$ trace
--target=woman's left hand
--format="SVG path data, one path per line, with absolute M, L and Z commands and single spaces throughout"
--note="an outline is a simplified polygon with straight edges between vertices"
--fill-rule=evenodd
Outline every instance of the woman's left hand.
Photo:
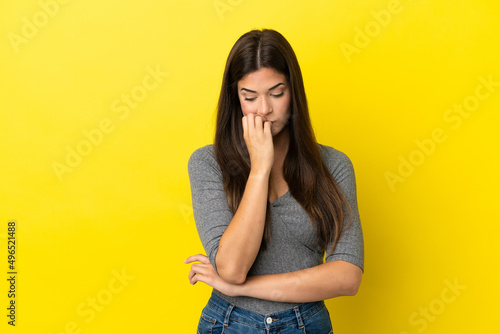
M 188 276 L 190 284 L 194 285 L 199 281 L 204 283 L 212 287 L 226 295 L 231 296 L 237 296 L 238 285 L 228 283 L 219 276 L 210 262 L 207 256 L 203 254 L 197 254 L 187 258 L 184 262 L 186 264 L 198 261 L 201 263 L 194 263 L 191 265 L 191 269 Z

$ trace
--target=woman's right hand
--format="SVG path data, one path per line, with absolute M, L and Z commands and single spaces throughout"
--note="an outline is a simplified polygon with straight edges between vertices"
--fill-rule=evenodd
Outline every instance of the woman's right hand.
M 259 174 L 261 173 L 269 175 L 274 162 L 274 150 L 273 139 L 271 131 L 271 121 L 264 121 L 262 116 L 250 113 L 242 118 L 243 132 L 244 139 L 248 150 L 251 162 L 251 171 Z

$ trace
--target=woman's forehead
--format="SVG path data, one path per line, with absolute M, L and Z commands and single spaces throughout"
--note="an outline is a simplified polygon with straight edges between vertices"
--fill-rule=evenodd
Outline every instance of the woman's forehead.
M 287 83 L 285 75 L 271 68 L 262 68 L 258 70 L 247 74 L 237 83 L 239 88 L 244 86 L 247 88 L 252 88 L 246 85 L 254 86 L 254 88 L 269 89 L 276 85 L 280 83 L 286 84 Z

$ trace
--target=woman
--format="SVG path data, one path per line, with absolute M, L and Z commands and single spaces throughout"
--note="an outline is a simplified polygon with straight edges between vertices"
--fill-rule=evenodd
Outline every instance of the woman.
M 251 30 L 239 38 L 233 47 L 227 59 L 218 106 L 217 123 L 214 144 L 201 147 L 194 151 L 188 162 L 194 217 L 200 238 L 207 255 L 199 254 L 191 256 L 184 263 L 192 263 L 189 278 L 191 285 L 199 281 L 213 287 L 213 292 L 200 317 L 197 333 L 333 333 L 331 321 L 323 300 L 339 296 L 355 295 L 361 282 L 364 262 L 363 238 L 357 206 L 354 170 L 350 160 L 345 154 L 331 147 L 317 143 L 311 125 L 300 68 L 291 46 L 281 34 L 273 30 Z

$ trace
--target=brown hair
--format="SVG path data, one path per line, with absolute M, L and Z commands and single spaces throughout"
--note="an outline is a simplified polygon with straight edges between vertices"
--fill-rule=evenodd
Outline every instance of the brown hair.
M 234 215 L 240 203 L 250 171 L 250 159 L 243 136 L 243 131 L 241 119 L 243 116 L 237 92 L 237 84 L 245 75 L 263 68 L 271 68 L 286 76 L 291 89 L 290 118 L 287 125 L 289 133 L 289 146 L 283 167 L 283 176 L 289 187 L 289 192 L 304 209 L 316 226 L 318 244 L 325 250 L 329 242 L 334 241 L 332 252 L 336 245 L 342 229 L 346 209 L 350 209 L 349 203 L 340 190 L 324 162 L 311 125 L 301 71 L 295 54 L 289 43 L 279 32 L 270 29 L 250 30 L 240 37 L 232 48 L 226 62 L 218 104 L 214 149 L 217 161 L 222 170 L 223 184 L 229 205 Z M 271 241 L 269 221 L 267 214 L 261 247 L 265 248 L 267 239 Z M 267 211 L 269 214 L 269 201 Z

